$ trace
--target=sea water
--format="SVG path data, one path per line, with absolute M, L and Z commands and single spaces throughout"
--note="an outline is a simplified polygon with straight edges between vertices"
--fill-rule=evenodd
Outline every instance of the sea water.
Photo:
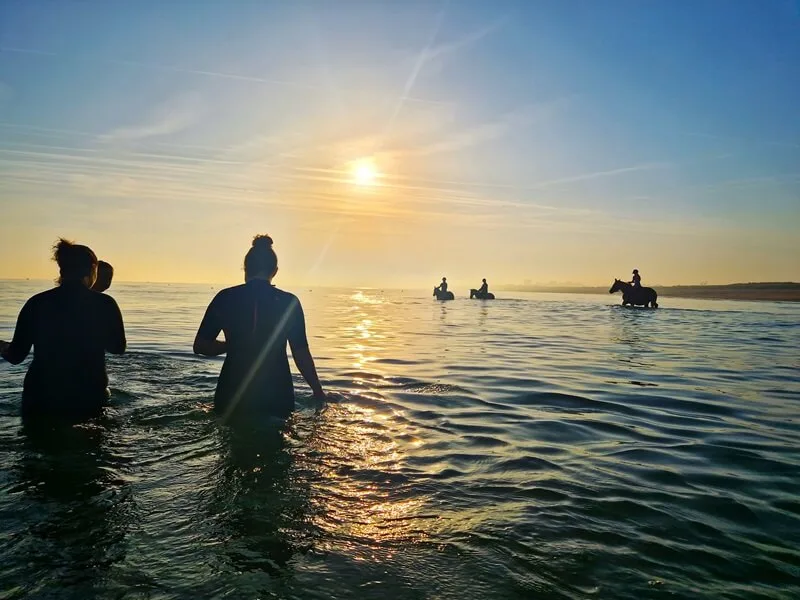
M 297 411 L 283 429 L 273 423 L 225 426 L 210 409 L 221 360 L 196 357 L 190 352 L 195 331 L 217 286 L 114 284 L 111 290 L 125 317 L 130 351 L 108 360 L 113 402 L 102 420 L 44 433 L 23 430 L 18 414 L 25 365 L 0 365 L 0 598 L 484 598 L 799 598 L 800 587 L 800 305 L 664 299 L 658 310 L 620 308 L 618 296 L 498 293 L 498 300 L 437 302 L 421 291 L 295 289 L 305 308 L 310 344 L 330 402 L 316 406 L 305 383 L 296 375 Z M 0 282 L 0 338 L 8 339 L 25 298 L 48 287 L 46 282 Z

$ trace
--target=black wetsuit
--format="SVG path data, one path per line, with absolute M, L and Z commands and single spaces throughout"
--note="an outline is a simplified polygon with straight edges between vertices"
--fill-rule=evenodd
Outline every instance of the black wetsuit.
M 245 284 L 220 291 L 210 304 L 198 331 L 198 336 L 207 340 L 215 340 L 220 331 L 224 331 L 227 348 L 227 353 L 216 388 L 215 408 L 227 415 L 255 414 L 285 418 L 294 410 L 294 389 L 286 349 L 287 340 L 294 347 L 308 347 L 304 316 L 301 305 L 295 296 L 274 287 L 265 280 L 251 280 Z
M 126 342 L 123 321 L 117 304 L 112 297 L 92 291 L 80 282 L 65 282 L 61 286 L 34 296 L 27 301 L 19 315 L 13 340 L 2 357 L 14 364 L 20 364 L 34 347 L 34 356 L 24 380 L 22 411 L 25 417 L 43 416 L 80 418 L 97 414 L 108 399 L 105 352 L 124 353 Z
M 488 285 L 487 283 L 483 283 L 479 289 L 478 291 L 479 293 L 484 295 L 488 293 Z

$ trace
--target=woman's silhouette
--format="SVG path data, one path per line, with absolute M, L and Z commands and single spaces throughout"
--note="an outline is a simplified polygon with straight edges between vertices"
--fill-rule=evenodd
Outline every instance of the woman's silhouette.
M 215 396 L 215 406 L 226 418 L 236 414 L 272 416 L 286 418 L 294 409 L 294 391 L 286 350 L 287 340 L 296 365 L 318 400 L 325 397 L 307 341 L 303 310 L 297 297 L 272 286 L 272 280 L 278 270 L 277 257 L 272 247 L 272 238 L 263 234 L 255 238 L 244 260 L 245 284 L 220 291 L 210 304 L 197 333 L 194 345 L 194 353 L 208 356 L 227 354 L 218 381 Z M 221 330 L 225 333 L 225 341 L 216 340 Z
M 34 347 L 34 356 L 24 380 L 22 406 L 23 417 L 64 417 L 81 419 L 98 415 L 109 398 L 105 353 L 123 354 L 127 346 L 122 318 L 116 302 L 108 295 L 96 293 L 90 289 L 96 279 L 98 259 L 90 248 L 61 239 L 54 247 L 54 258 L 60 269 L 59 287 L 36 295 L 29 299 L 20 312 L 12 342 L 0 342 L 0 350 L 4 359 L 13 364 L 20 364 Z

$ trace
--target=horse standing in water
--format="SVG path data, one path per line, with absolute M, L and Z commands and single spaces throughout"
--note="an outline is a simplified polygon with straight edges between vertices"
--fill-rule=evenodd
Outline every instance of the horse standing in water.
M 625 281 L 615 279 L 614 283 L 608 293 L 614 293 L 621 290 L 623 295 L 622 306 L 629 305 L 633 306 L 637 305 L 650 306 L 653 308 L 658 308 L 657 297 L 657 293 L 653 288 L 645 287 L 635 287 L 631 284 Z
M 495 299 L 494 293 L 488 292 L 482 292 L 477 289 L 470 289 L 470 299 L 476 298 L 479 299 L 490 300 Z
M 433 296 L 438 300 L 454 300 L 454 295 L 452 291 L 446 291 L 442 292 L 437 286 L 433 291 Z

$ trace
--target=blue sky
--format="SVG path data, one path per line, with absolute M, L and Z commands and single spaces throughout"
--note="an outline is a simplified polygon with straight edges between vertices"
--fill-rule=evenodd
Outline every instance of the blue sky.
M 271 232 L 281 256 L 283 283 L 422 286 L 444 274 L 466 280 L 603 283 L 638 266 L 650 284 L 800 279 L 800 3 L 786 0 L 738 1 L 412 1 L 48 2 L 10 0 L 0 4 L 0 250 L 5 256 L 0 277 L 50 277 L 47 248 L 59 234 L 86 242 L 116 265 L 119 279 L 222 282 L 240 279 L 240 262 L 253 233 Z M 354 186 L 351 165 L 366 159 L 379 172 L 378 186 Z

